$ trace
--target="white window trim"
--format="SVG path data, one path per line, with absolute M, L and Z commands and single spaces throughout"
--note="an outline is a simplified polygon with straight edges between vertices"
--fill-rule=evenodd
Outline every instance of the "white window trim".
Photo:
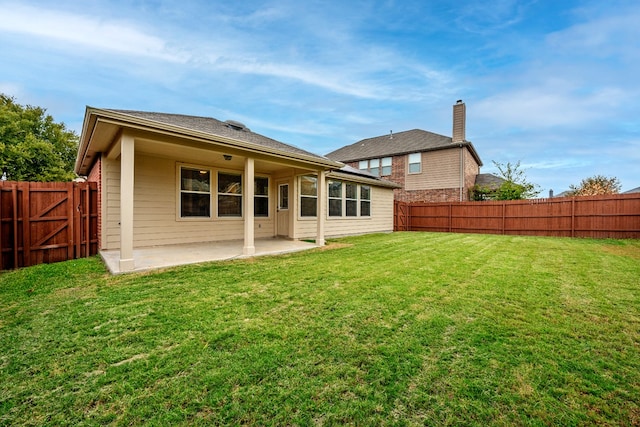
M 258 195 L 254 193 L 254 218 L 257 220 L 265 220 L 271 217 L 271 204 L 269 201 L 271 186 L 271 180 L 268 176 L 256 175 L 254 178 L 254 187 L 255 185 L 255 180 L 259 178 L 267 180 L 267 195 Z M 267 216 L 255 216 L 255 198 L 267 198 Z
M 343 182 L 344 196 L 343 195 L 344 217 L 347 218 L 356 218 L 360 217 L 359 202 L 359 198 L 360 184 L 353 182 Z M 356 209 L 355 215 L 347 215 L 347 201 L 355 201 Z M 347 198 L 347 184 L 355 185 L 355 198 Z
M 358 183 L 353 181 L 344 181 L 337 179 L 330 179 L 334 182 L 340 182 L 342 186 L 341 191 L 341 216 L 331 216 L 329 213 L 329 185 L 327 181 L 327 211 L 325 218 L 330 221 L 343 220 L 371 220 L 372 216 L 371 212 L 373 187 L 371 185 Z M 356 199 L 347 199 L 349 200 L 356 201 L 356 216 L 347 216 L 346 211 L 346 204 L 347 200 L 346 193 L 346 183 L 356 185 Z M 370 213 L 368 216 L 361 216 L 361 201 L 369 201 Z M 361 198 L 361 186 L 365 186 L 369 187 L 369 194 L 370 198 L 367 200 Z M 330 199 L 338 199 L 334 197 Z
M 344 190 L 344 182 L 339 180 L 329 179 L 331 180 L 327 180 L 327 218 L 342 218 L 344 214 L 344 200 L 343 196 Z M 331 200 L 340 200 L 340 207 L 341 205 L 340 215 L 331 215 L 330 210 Z M 340 191 L 340 197 L 332 197 L 330 194 L 330 183 L 340 183 L 341 190 Z
M 392 175 L 393 171 L 393 157 L 384 157 L 380 159 L 380 176 L 388 176 Z M 391 168 L 390 169 L 390 171 L 387 175 L 383 172 L 385 167 Z M 385 159 L 389 159 L 389 163 L 388 165 L 384 165 L 384 161 Z
M 371 200 L 373 191 L 373 187 L 370 185 L 363 185 L 369 188 L 369 198 L 367 199 L 363 199 L 362 196 L 362 188 L 363 184 L 358 185 L 358 209 L 359 217 L 362 218 L 367 218 L 371 219 L 372 217 L 372 204 Z M 363 216 L 361 207 L 363 202 L 367 202 L 369 205 L 369 215 Z
M 418 174 L 422 173 L 422 154 L 423 153 L 420 152 L 416 153 L 411 153 L 407 155 L 407 173 L 410 174 Z M 419 170 L 414 172 L 411 172 L 411 164 L 418 164 L 419 166 Z M 417 162 L 411 162 L 411 156 L 414 155 L 418 155 L 421 161 Z
M 215 169 L 215 219 L 224 221 L 233 220 L 239 220 L 244 219 L 244 203 L 243 198 L 245 193 L 244 190 L 244 175 L 242 172 L 235 170 Z M 218 206 L 218 195 L 229 195 L 241 198 L 240 207 L 241 205 L 241 216 L 220 216 Z M 232 175 L 236 175 L 240 176 L 240 183 L 242 192 L 239 195 L 231 193 L 222 193 L 218 192 L 218 178 L 220 173 L 225 174 Z
M 217 176 L 211 167 L 199 165 L 183 163 L 176 163 L 176 221 L 185 221 L 189 222 L 198 221 L 211 221 L 215 216 L 214 208 L 218 206 L 213 204 L 213 190 L 216 180 L 213 176 Z M 181 172 L 184 167 L 184 169 L 201 170 L 209 171 L 210 180 L 209 187 L 210 187 L 209 196 L 209 200 L 210 206 L 209 208 L 210 216 L 192 216 L 184 217 L 181 215 L 182 193 L 182 176 Z M 198 193 L 202 195 L 206 193 Z
M 318 217 L 318 212 L 320 208 L 318 201 L 318 179 L 317 175 L 306 174 L 298 176 L 298 198 L 297 196 L 298 204 L 298 216 L 297 214 L 299 220 L 316 220 Z M 315 196 L 311 195 L 302 195 L 302 178 L 306 176 L 309 177 L 314 177 L 316 180 L 316 192 Z M 316 215 L 312 216 L 302 216 L 302 197 L 309 198 L 315 198 L 316 202 Z

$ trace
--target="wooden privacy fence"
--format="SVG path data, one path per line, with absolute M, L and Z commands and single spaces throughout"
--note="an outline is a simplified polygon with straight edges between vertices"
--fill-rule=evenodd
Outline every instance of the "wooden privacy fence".
M 0 270 L 9 269 L 85 257 L 96 254 L 98 246 L 97 231 L 98 218 L 97 207 L 97 183 L 76 183 L 72 182 L 46 183 L 0 181 Z
M 503 201 L 435 203 L 417 202 L 411 203 L 395 202 L 394 227 L 395 231 L 419 231 L 551 236 L 602 238 L 640 238 L 640 193 L 618 195 Z

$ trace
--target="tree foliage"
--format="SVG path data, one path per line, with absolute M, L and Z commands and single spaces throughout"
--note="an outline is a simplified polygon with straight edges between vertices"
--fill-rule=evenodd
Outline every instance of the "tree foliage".
M 583 179 L 580 184 L 576 186 L 570 184 L 569 195 L 574 196 L 590 196 L 595 195 L 618 194 L 621 189 L 621 183 L 617 177 L 606 177 L 602 175 L 596 175 L 594 176 Z
M 0 174 L 5 171 L 9 180 L 18 181 L 71 181 L 75 176 L 73 169 L 77 149 L 78 137 L 75 132 L 67 129 L 63 123 L 55 123 L 53 117 L 47 114 L 45 109 L 28 105 L 24 106 L 16 103 L 14 98 L 0 93 Z
M 494 187 L 477 185 L 471 188 L 471 200 L 479 201 L 484 200 L 515 200 L 532 198 L 536 196 L 540 193 L 539 187 L 535 184 L 528 182 L 524 172 L 520 165 L 520 161 L 514 164 L 508 162 L 505 164 L 493 161 L 499 172 L 499 176 L 504 181 L 498 186 Z

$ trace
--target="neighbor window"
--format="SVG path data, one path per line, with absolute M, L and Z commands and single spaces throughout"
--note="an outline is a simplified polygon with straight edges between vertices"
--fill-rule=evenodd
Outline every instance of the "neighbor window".
M 379 176 L 380 172 L 380 159 L 372 159 L 370 160 L 369 161 L 369 172 L 374 175 Z
M 409 161 L 409 165 L 408 172 L 411 173 L 420 173 L 421 171 L 421 153 L 413 153 L 408 156 Z
M 392 157 L 386 157 L 381 159 L 381 174 L 382 176 L 386 176 L 391 175 L 392 171 Z
M 180 169 L 180 216 L 184 218 L 195 217 L 203 217 L 207 218 L 211 216 L 211 172 L 205 169 L 201 169 L 182 167 Z
M 268 190 L 269 186 L 269 182 L 268 178 L 256 177 L 254 181 L 254 217 L 268 217 L 269 208 Z
M 391 175 L 392 171 L 392 157 L 386 157 L 382 158 L 378 158 L 366 160 L 359 161 L 358 168 L 361 170 L 365 170 L 376 176 L 384 176 Z
M 342 216 L 342 182 L 338 181 L 328 181 L 328 202 L 329 216 Z
M 370 186 L 360 185 L 360 216 L 371 216 L 371 190 Z
M 238 174 L 225 173 L 219 172 L 218 175 L 218 217 L 242 217 L 242 176 Z
M 315 217 L 317 214 L 317 177 L 313 176 L 300 176 L 300 216 L 305 217 Z

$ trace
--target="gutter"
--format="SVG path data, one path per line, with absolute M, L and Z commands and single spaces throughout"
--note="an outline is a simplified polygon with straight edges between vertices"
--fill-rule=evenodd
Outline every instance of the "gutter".
M 76 169 L 80 168 L 85 157 L 96 126 L 99 121 L 120 126 L 144 130 L 152 129 L 169 135 L 196 139 L 208 143 L 219 143 L 226 144 L 238 149 L 247 150 L 293 160 L 297 160 L 332 169 L 338 169 L 344 166 L 343 163 L 317 156 L 289 152 L 276 149 L 269 149 L 262 145 L 204 132 L 167 124 L 122 113 L 91 107 L 87 107 L 82 133 L 82 137 L 79 146 L 76 161 Z M 93 128 L 87 140 L 87 132 L 91 121 Z M 99 116 L 104 119 L 99 120 Z

